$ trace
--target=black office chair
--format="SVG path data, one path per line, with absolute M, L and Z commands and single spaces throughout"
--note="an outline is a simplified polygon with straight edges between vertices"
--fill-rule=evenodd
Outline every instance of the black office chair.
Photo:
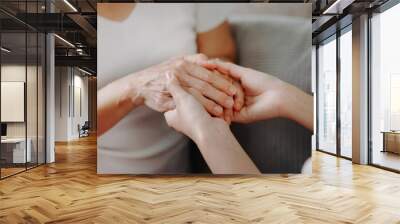
M 84 137 L 90 136 L 89 135 L 90 125 L 89 121 L 85 121 L 84 125 L 81 128 L 79 124 L 78 126 L 79 134 L 79 138 Z

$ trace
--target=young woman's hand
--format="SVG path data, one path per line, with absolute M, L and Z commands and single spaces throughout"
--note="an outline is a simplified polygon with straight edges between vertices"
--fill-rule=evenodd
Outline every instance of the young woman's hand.
M 260 174 L 258 169 L 237 141 L 229 128 L 229 126 L 223 119 L 210 116 L 203 107 L 191 94 L 196 93 L 196 90 L 189 88 L 187 93 L 180 85 L 177 79 L 171 75 L 170 81 L 168 87 L 169 92 L 171 93 L 176 105 L 175 109 L 164 113 L 168 125 L 185 134 L 195 142 L 207 164 L 214 174 Z
M 244 101 L 244 107 L 239 111 L 234 113 L 233 121 L 246 123 L 264 119 L 278 117 L 282 116 L 281 104 L 280 104 L 283 93 L 284 83 L 280 80 L 267 74 L 254 70 L 236 65 L 232 63 L 219 61 L 211 61 L 203 63 L 206 68 L 216 70 L 222 73 L 230 76 L 240 81 L 240 83 L 243 87 L 245 96 Z
M 213 117 L 208 113 L 200 102 L 196 99 L 201 93 L 197 90 L 193 88 L 188 88 L 184 89 L 176 78 L 172 73 L 168 73 L 168 83 L 167 88 L 170 93 L 171 94 L 176 106 L 173 110 L 170 110 L 164 113 L 166 120 L 168 125 L 172 127 L 176 130 L 186 135 L 194 141 L 198 142 L 204 134 L 206 132 L 211 128 L 212 129 L 217 126 L 223 129 L 229 130 L 228 124 L 221 118 Z
M 281 117 L 291 119 L 301 124 L 307 128 L 313 130 L 313 97 L 292 85 L 270 75 L 248 68 L 242 67 L 235 64 L 216 60 L 214 61 L 204 61 L 199 63 L 211 70 L 217 70 L 222 73 L 230 76 L 239 81 L 243 88 L 245 96 L 244 105 L 240 111 L 234 113 L 232 121 L 246 123 L 262 120 Z

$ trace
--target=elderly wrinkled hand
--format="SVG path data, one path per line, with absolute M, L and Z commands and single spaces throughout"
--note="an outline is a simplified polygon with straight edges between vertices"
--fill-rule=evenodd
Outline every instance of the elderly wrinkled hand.
M 182 87 L 194 96 L 204 107 L 211 115 L 225 118 L 229 123 L 233 114 L 233 110 L 239 111 L 243 104 L 243 91 L 238 83 L 233 81 L 234 80 L 216 71 L 209 70 L 197 64 L 208 59 L 204 55 L 198 54 L 197 55 L 175 58 L 158 65 L 149 68 L 143 71 L 141 78 L 142 86 L 139 92 L 143 99 L 145 104 L 156 111 L 163 112 L 173 109 L 175 105 L 170 93 L 167 88 L 167 75 L 169 74 L 176 77 L 179 81 Z

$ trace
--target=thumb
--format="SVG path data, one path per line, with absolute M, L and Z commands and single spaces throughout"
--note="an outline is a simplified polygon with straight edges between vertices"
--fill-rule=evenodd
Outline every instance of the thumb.
M 179 82 L 176 77 L 171 74 L 172 73 L 167 73 L 167 79 L 168 81 L 167 86 L 167 90 L 169 91 L 173 98 L 176 104 L 178 105 L 188 93 L 180 86 Z
M 169 126 L 175 128 L 176 121 L 177 117 L 177 110 L 175 109 L 173 110 L 171 110 L 164 113 L 164 116 L 168 125 Z
M 239 80 L 241 80 L 242 76 L 244 75 L 243 72 L 244 67 L 242 67 L 233 63 L 229 62 L 225 62 L 220 60 L 216 60 L 218 61 L 215 61 L 215 66 L 216 64 L 217 69 L 222 70 L 222 71 Z
M 203 61 L 199 64 L 206 68 L 212 70 L 217 70 L 222 73 L 226 75 L 228 75 L 238 80 L 242 80 L 241 79 L 244 74 L 244 70 L 243 72 L 244 67 L 242 67 L 233 63 L 229 62 L 225 62 L 221 60 L 217 59 L 212 59 L 214 60 Z

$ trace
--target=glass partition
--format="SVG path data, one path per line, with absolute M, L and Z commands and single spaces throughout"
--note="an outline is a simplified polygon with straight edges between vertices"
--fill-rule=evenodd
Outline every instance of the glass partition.
M 340 141 L 341 145 L 340 150 L 340 155 L 348 158 L 352 158 L 352 35 L 351 26 L 350 26 L 344 30 L 340 37 L 340 123 L 341 121 L 340 130 Z
M 26 168 L 26 163 L 31 161 L 31 152 L 29 147 L 30 143 L 27 140 L 26 97 L 27 66 L 26 65 L 27 55 L 26 40 L 26 32 L 21 32 L 17 33 L 1 33 L 1 45 L 2 49 L 1 56 L 1 116 L 2 133 L 1 142 L 1 154 L 2 166 L 1 174 L 3 178 L 25 170 Z
M 398 21 L 400 21 L 400 3 L 381 13 L 374 15 L 371 19 L 372 48 L 371 51 L 372 55 L 371 90 L 370 132 L 372 144 L 370 154 L 372 164 L 400 171 L 400 65 L 399 61 L 400 43 L 400 33 L 398 27 Z
M 1 49 L 0 66 L 0 91 L 1 95 L 0 104 L 1 141 L 0 148 L 0 177 L 1 179 L 37 166 L 37 165 L 45 163 L 45 65 L 46 54 L 45 49 L 46 40 L 44 34 L 32 27 L 17 20 L 10 15 L 0 12 L 0 45 Z M 39 13 L 43 11 L 44 1 L 18 1 L 17 3 L 15 2 L 0 2 L 0 7 L 16 8 L 16 13 Z M 8 23 L 3 23 L 5 19 Z
M 318 48 L 318 94 L 318 114 L 319 112 L 318 121 L 318 149 L 327 152 L 336 154 L 336 37 L 332 36 L 325 43 L 321 43 Z

